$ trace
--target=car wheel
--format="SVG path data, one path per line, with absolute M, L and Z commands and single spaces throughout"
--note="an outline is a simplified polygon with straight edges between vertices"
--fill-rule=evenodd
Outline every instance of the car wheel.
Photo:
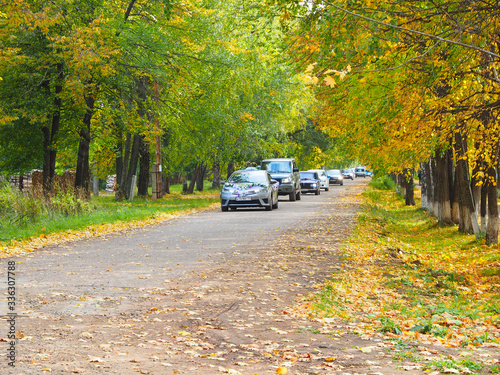
M 278 198 L 277 196 L 275 204 L 271 207 L 274 209 L 278 209 Z
M 226 212 L 228 211 L 228 207 L 226 206 L 221 206 L 221 211 Z
M 300 189 L 297 193 L 296 198 L 296 200 L 301 200 L 301 193 Z
M 343 186 L 343 182 L 339 184 L 341 185 L 342 186 Z
M 320 195 L 320 189 L 319 189 L 315 191 L 315 195 Z
M 296 194 L 295 189 L 293 192 L 289 194 L 289 197 L 290 201 L 296 201 Z
M 324 189 L 326 190 L 324 191 L 329 191 L 329 187 L 328 187 Z

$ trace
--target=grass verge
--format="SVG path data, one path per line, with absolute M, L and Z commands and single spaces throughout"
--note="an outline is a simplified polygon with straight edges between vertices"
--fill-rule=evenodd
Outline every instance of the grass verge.
M 89 202 L 81 202 L 74 197 L 62 196 L 48 206 L 31 198 L 14 201 L 15 197 L 9 195 L 6 199 L 12 204 L 22 205 L 24 207 L 13 207 L 6 211 L 0 217 L 0 257 L 10 256 L 25 251 L 30 251 L 43 246 L 135 228 L 146 225 L 158 223 L 188 213 L 210 208 L 219 202 L 219 192 L 215 190 L 209 190 L 189 195 L 180 194 L 181 187 L 173 186 L 170 194 L 154 202 L 149 198 L 136 198 L 132 201 L 114 202 L 114 194 L 102 194 L 98 196 L 93 196 Z
M 428 344 L 456 347 L 498 346 L 500 339 L 500 254 L 497 246 L 488 246 L 471 236 L 458 233 L 457 227 L 442 227 L 424 211 L 419 208 L 405 206 L 403 199 L 387 188 L 386 184 L 374 183 L 363 193 L 363 208 L 358 217 L 357 227 L 342 248 L 342 268 L 306 303 L 313 316 L 318 318 L 331 318 L 359 323 L 360 331 L 381 334 L 397 339 L 412 340 Z

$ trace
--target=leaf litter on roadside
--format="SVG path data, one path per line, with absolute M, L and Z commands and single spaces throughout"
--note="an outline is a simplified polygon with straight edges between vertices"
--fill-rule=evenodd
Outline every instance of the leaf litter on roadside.
M 307 296 L 291 313 L 309 317 L 321 321 L 325 327 L 325 331 L 334 331 L 336 322 L 348 322 L 355 323 L 351 330 L 359 333 L 413 341 L 444 347 L 465 347 L 471 349 L 479 347 L 500 347 L 500 296 L 498 286 L 500 282 L 500 258 L 497 247 L 489 247 L 476 241 L 470 236 L 456 233 L 456 228 L 441 228 L 424 212 L 413 207 L 405 207 L 403 201 L 392 192 L 379 191 L 369 188 L 363 195 L 363 211 L 359 214 L 357 227 L 342 247 L 342 263 L 318 292 Z M 488 362 L 486 358 L 483 363 L 494 363 L 499 359 Z

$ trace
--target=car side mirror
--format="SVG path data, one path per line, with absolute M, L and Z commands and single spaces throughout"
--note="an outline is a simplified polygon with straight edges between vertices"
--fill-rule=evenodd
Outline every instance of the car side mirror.
M 223 185 L 227 182 L 225 180 L 220 180 L 220 185 Z
M 274 185 L 274 184 L 278 183 L 278 181 L 273 179 L 271 179 L 270 183 Z
M 293 172 L 296 173 L 294 172 L 299 172 L 299 169 L 297 168 L 293 168 Z

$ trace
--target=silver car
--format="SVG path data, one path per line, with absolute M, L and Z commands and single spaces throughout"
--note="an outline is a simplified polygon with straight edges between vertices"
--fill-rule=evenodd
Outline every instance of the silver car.
M 271 178 L 270 174 L 266 171 L 260 170 L 253 171 L 243 170 L 238 170 L 233 173 L 224 185 L 221 192 L 221 210 L 226 212 L 230 208 L 234 210 L 239 207 L 263 207 L 269 211 L 278 208 L 278 191 L 279 183 Z
M 327 174 L 325 170 L 321 169 L 310 169 L 309 171 L 313 172 L 317 172 L 319 176 L 321 183 L 321 188 L 325 190 L 325 191 L 329 191 L 329 179 Z

